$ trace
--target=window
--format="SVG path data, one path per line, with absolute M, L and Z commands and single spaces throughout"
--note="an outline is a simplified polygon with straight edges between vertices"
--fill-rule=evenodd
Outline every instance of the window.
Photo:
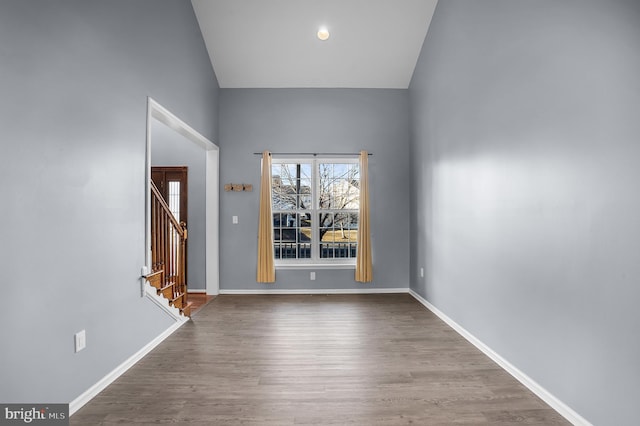
M 272 158 L 272 202 L 274 237 L 274 252 L 277 265 L 325 264 L 330 265 L 355 265 L 359 208 L 360 177 L 358 158 L 296 160 Z

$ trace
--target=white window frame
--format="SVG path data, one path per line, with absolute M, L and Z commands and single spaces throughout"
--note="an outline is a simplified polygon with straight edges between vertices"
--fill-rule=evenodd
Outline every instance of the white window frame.
M 320 229 L 319 216 L 320 212 L 345 212 L 346 209 L 320 210 L 319 205 L 320 182 L 319 175 L 319 163 L 359 164 L 359 157 L 355 156 L 335 157 L 336 156 L 327 157 L 315 156 L 311 158 L 307 157 L 296 157 L 280 156 L 272 155 L 272 165 L 279 164 L 311 164 L 312 174 L 311 202 L 313 207 L 309 210 L 304 210 L 310 213 L 312 221 L 311 230 L 311 258 L 291 259 L 275 259 L 275 265 L 277 269 L 354 269 L 356 264 L 356 257 L 320 258 L 320 240 L 319 242 Z M 359 216 L 359 210 L 350 209 L 346 212 L 357 213 Z M 286 212 L 283 210 L 275 210 L 274 208 L 273 213 L 281 213 Z

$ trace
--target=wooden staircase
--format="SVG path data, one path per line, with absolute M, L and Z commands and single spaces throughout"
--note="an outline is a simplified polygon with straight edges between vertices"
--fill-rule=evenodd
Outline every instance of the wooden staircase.
M 186 250 L 187 230 L 184 222 L 178 223 L 155 184 L 151 180 L 151 246 L 152 272 L 145 277 L 149 284 L 155 288 L 158 295 L 162 295 L 167 300 L 168 304 L 178 309 L 181 315 L 190 317 L 192 303 L 188 301 L 186 277 Z

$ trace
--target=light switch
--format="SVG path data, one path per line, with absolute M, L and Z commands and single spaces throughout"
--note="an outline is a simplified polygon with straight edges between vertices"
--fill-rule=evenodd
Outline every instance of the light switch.
M 76 353 L 82 350 L 86 347 L 86 331 L 82 330 L 74 335 L 75 351 Z
M 232 223 L 234 224 L 238 224 L 238 217 L 239 216 L 235 215 L 233 216 L 232 217 Z

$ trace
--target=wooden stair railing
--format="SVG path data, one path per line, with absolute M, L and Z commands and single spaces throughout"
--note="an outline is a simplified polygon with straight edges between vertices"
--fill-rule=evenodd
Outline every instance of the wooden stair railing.
M 151 249 L 152 271 L 145 277 L 150 284 L 156 288 L 158 294 L 166 298 L 170 304 L 178 309 L 182 315 L 190 316 L 192 303 L 187 300 L 186 265 L 186 249 L 187 231 L 185 222 L 178 223 L 155 184 L 151 180 Z

